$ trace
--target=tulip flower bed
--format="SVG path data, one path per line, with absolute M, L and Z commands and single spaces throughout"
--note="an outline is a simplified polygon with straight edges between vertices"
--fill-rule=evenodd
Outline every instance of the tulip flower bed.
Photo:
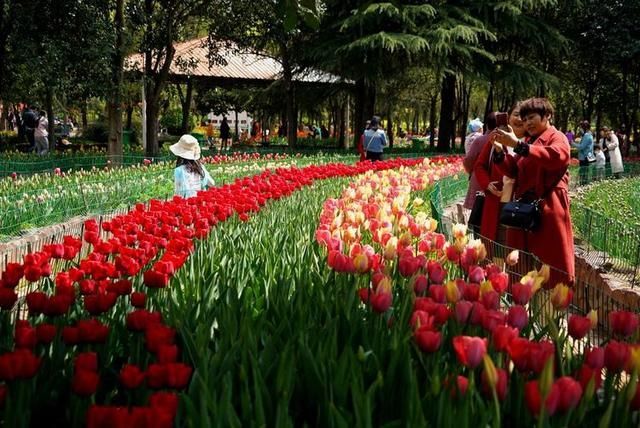
M 625 274 L 630 282 L 636 278 L 636 272 L 639 267 L 640 223 L 636 218 L 640 212 L 640 194 L 639 189 L 640 177 L 615 180 L 603 180 L 579 188 L 572 201 L 572 216 L 575 233 L 585 240 L 593 247 L 606 253 L 609 258 L 608 262 L 615 266 L 618 275 Z
M 434 222 L 423 214 L 411 193 L 424 189 L 414 170 L 369 173 L 349 187 L 340 199 L 328 199 L 324 204 L 315 238 L 327 252 L 327 264 L 338 278 L 328 285 L 346 301 L 354 300 L 344 293 L 358 296 L 361 319 L 353 322 L 368 324 L 368 343 L 383 340 L 406 361 L 393 357 L 382 365 L 380 349 L 363 350 L 362 359 L 373 358 L 381 371 L 376 379 L 364 384 L 366 398 L 387 397 L 399 408 L 389 410 L 381 400 L 367 408 L 387 412 L 410 426 L 535 426 L 638 426 L 640 409 L 638 315 L 627 312 L 608 313 L 615 337 L 602 341 L 606 344 L 587 343 L 584 352 L 576 352 L 575 342 L 583 340 L 597 323 L 596 310 L 585 316 L 566 313 L 574 292 L 563 284 L 548 284 L 548 268 L 530 272 L 517 283 L 509 284 L 509 276 L 503 269 L 484 260 L 486 252 L 481 242 L 468 237 L 464 226 L 453 226 L 454 241 L 447 243 L 443 235 L 436 233 Z M 542 323 L 542 311 L 556 311 L 550 322 Z M 398 388 L 392 393 L 383 387 L 389 382 Z M 507 258 L 508 263 L 517 263 L 517 252 Z M 394 371 L 400 364 L 408 372 Z M 568 316 L 568 330 L 561 328 Z
M 54 174 L 44 174 L 0 180 L 0 209 L 3 213 L 0 223 L 0 239 L 9 237 L 23 230 L 35 227 L 53 224 L 74 216 L 110 211 L 154 198 L 165 198 L 173 194 L 172 162 L 155 163 L 122 168 L 106 169 L 66 173 L 58 171 Z M 218 183 L 228 182 L 238 177 L 280 167 L 302 166 L 314 163 L 323 163 L 344 159 L 346 157 L 292 157 L 281 155 L 234 154 L 229 156 L 219 156 L 204 158 L 210 173 Z
M 153 200 L 148 205 L 138 204 L 134 211 L 98 225 L 95 221 L 87 221 L 82 239 L 91 246 L 88 254 L 81 254 L 82 240 L 70 237 L 25 256 L 23 263 L 9 263 L 0 277 L 0 306 L 3 310 L 0 364 L 0 399 L 4 424 L 11 427 L 48 425 L 81 426 L 146 426 L 153 427 L 172 426 L 179 409 L 178 391 L 184 391 L 189 384 L 195 365 L 197 380 L 208 374 L 192 345 L 195 337 L 183 329 L 191 317 L 203 315 L 193 308 L 200 304 L 215 304 L 211 294 L 205 301 L 197 284 L 201 279 L 200 273 L 213 263 L 189 255 L 207 255 L 207 245 L 218 245 L 217 224 L 239 227 L 250 222 L 269 200 L 281 200 L 301 188 L 313 185 L 316 180 L 357 175 L 371 169 L 379 170 L 419 164 L 422 160 L 393 160 L 379 163 L 337 164 L 270 170 L 203 192 L 188 200 L 177 198 L 164 202 Z M 196 395 L 189 389 L 184 411 L 189 419 L 207 417 L 208 407 L 200 417 L 191 411 Z M 197 328 L 213 334 L 222 320 L 212 316 Z M 30 290 L 16 310 L 17 292 L 23 286 Z M 248 278 L 261 272 L 239 265 Z M 214 265 L 227 267 L 229 262 L 219 258 Z M 224 282 L 239 291 L 242 283 Z M 14 320 L 24 309 L 26 318 Z M 207 287 L 212 294 L 221 291 L 213 287 Z M 178 270 L 178 279 L 167 287 Z

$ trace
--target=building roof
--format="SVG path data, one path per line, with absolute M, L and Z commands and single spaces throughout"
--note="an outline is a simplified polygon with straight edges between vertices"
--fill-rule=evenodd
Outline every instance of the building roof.
M 281 78 L 282 68 L 281 64 L 272 58 L 248 52 L 242 52 L 234 45 L 220 47 L 219 54 L 225 60 L 226 64 L 210 64 L 208 56 L 209 49 L 207 45 L 207 37 L 174 44 L 176 50 L 170 70 L 170 74 L 175 77 L 195 77 L 240 80 L 252 80 L 273 81 Z M 309 71 L 295 75 L 293 80 L 311 83 L 338 83 L 344 81 L 340 77 L 317 70 L 307 70 Z M 126 69 L 142 71 L 143 55 L 139 53 L 128 56 L 126 63 Z

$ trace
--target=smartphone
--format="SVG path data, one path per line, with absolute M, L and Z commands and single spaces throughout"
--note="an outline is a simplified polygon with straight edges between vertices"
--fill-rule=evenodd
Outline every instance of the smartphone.
M 498 112 L 495 114 L 496 120 L 496 126 L 499 127 L 506 127 L 508 124 L 508 113 L 504 112 Z

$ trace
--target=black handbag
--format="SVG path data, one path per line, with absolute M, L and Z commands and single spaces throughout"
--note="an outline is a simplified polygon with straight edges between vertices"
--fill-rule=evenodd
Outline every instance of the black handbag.
M 542 209 L 542 204 L 544 200 L 559 183 L 566 173 L 566 169 L 560 177 L 550 189 L 539 199 L 527 200 L 523 198 L 505 204 L 502 209 L 500 215 L 500 223 L 504 226 L 521 229 L 527 231 L 534 231 L 541 225 Z
M 479 228 L 480 227 L 483 210 L 485 198 L 485 194 L 479 190 L 476 194 L 475 200 L 468 220 L 468 226 L 473 227 Z
M 541 205 L 542 199 L 538 199 L 531 202 L 526 202 L 519 200 L 506 203 L 503 207 L 500 214 L 500 223 L 508 227 L 518 228 L 528 231 L 533 231 L 537 229 L 541 222 Z

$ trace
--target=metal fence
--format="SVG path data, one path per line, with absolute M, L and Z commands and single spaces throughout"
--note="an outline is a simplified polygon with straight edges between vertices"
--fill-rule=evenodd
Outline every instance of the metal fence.
M 536 314 L 538 334 L 547 334 L 544 330 L 550 321 L 558 322 L 565 327 L 571 314 L 585 315 L 592 310 L 598 311 L 598 327 L 592 331 L 586 339 L 574 344 L 577 349 L 590 343 L 599 343 L 611 336 L 609 312 L 619 310 L 640 311 L 640 296 L 628 287 L 616 290 L 607 286 L 586 263 L 581 262 L 576 268 L 576 279 L 572 288 L 574 295 L 571 306 L 564 312 L 555 311 L 552 307 L 550 293 L 545 291 L 537 293 L 535 298 L 527 308 L 531 316 Z M 466 183 L 464 178 L 449 177 L 435 183 L 429 194 L 432 215 L 439 223 L 439 231 L 451 239 L 453 225 L 459 221 L 450 214 L 445 213 L 445 208 L 466 195 Z M 475 238 L 481 238 L 489 255 L 488 260 L 504 268 L 510 278 L 510 285 L 517 282 L 531 270 L 538 269 L 542 266 L 541 260 L 531 253 L 519 251 L 519 262 L 514 266 L 510 266 L 505 263 L 505 256 L 514 249 L 476 234 Z M 551 271 L 561 275 L 567 273 L 550 266 Z M 506 299 L 510 301 L 511 287 L 506 292 Z M 631 281 L 640 282 L 640 276 L 632 277 Z M 611 238 L 606 242 L 612 242 Z

